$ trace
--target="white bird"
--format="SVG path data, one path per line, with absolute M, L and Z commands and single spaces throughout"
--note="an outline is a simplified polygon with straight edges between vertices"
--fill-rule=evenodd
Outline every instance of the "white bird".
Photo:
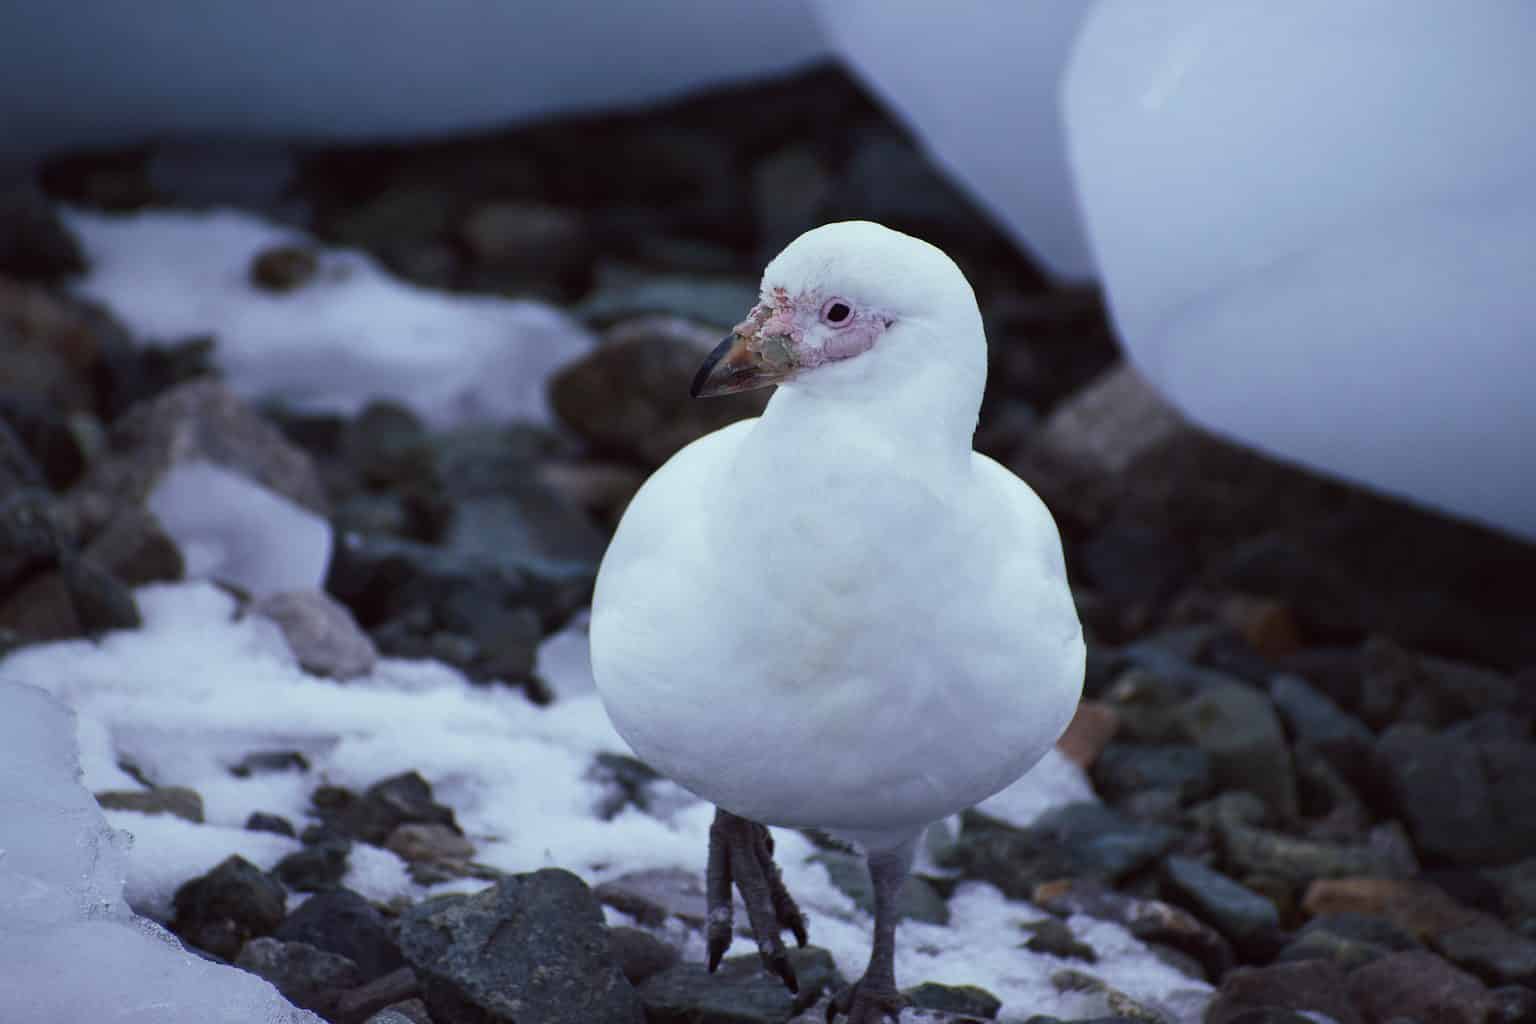
M 590 629 L 593 671 L 603 702 L 617 730 L 644 761 L 717 806 L 708 859 L 710 969 L 731 943 L 732 883 L 741 891 L 764 964 L 797 988 L 779 932 L 788 927 L 804 945 L 805 922 L 779 877 L 766 825 L 821 829 L 863 847 L 876 891 L 874 941 L 867 971 L 828 1008 L 862 1024 L 897 1016 L 903 1003 L 894 979 L 895 899 L 924 827 L 1002 790 L 1036 763 L 1066 728 L 1080 696 L 1085 652 L 1057 530 L 1046 507 L 1020 479 L 971 447 L 988 363 L 981 316 L 967 279 L 942 250 L 869 221 L 814 228 L 790 244 L 765 270 L 759 303 L 709 357 L 693 383 L 696 397 L 779 385 L 763 415 L 714 432 L 681 450 L 649 479 L 627 508 L 598 573 Z

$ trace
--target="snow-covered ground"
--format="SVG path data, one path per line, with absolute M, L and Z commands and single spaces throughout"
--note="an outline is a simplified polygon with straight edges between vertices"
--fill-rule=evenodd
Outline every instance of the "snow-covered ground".
M 258 617 L 237 617 L 233 599 L 210 584 L 186 583 L 146 587 L 137 594 L 145 626 L 101 639 L 27 648 L 0 662 L 0 718 L 26 716 L 27 685 L 42 688 L 76 711 L 84 786 L 93 791 L 139 786 L 119 765 L 127 761 L 156 784 L 190 786 L 204 798 L 206 824 L 122 811 L 108 812 L 108 822 L 133 837 L 124 857 L 127 901 L 138 912 L 165 919 L 175 887 L 235 852 L 265 868 L 298 847 L 297 841 L 240 827 L 257 809 L 305 822 L 309 793 L 321 783 L 360 788 L 401 771 L 420 771 L 477 845 L 476 861 L 512 873 L 559 865 L 595 883 L 644 867 L 701 870 L 713 808 L 672 787 L 649 813 L 631 807 L 606 822 L 597 811 L 606 791 L 589 773 L 597 752 L 626 752 L 586 681 L 581 624 L 549 640 L 540 663 L 557 692 L 574 694 L 541 709 L 510 688 L 475 686 L 443 664 L 384 659 L 371 676 L 341 684 L 302 672 L 274 624 Z M 1067 962 L 1015 948 L 1019 925 L 1045 916 L 1026 904 L 1007 901 L 984 883 L 964 883 L 951 900 L 952 924 L 904 923 L 896 968 L 903 979 L 982 985 L 1003 999 L 1008 1016 L 1049 1013 L 1068 1018 L 1103 1015 L 1102 996 L 1057 993 L 1048 978 Z M 856 977 L 868 955 L 871 922 L 809 857 L 816 849 L 799 833 L 781 832 L 778 855 L 788 884 L 811 916 L 813 941 L 829 949 L 845 974 Z M 1117 926 L 1080 917 L 1071 927 L 1100 953 L 1093 972 L 1115 987 L 1194 1019 L 1209 990 L 1168 968 Z M 392 853 L 357 844 L 346 883 L 375 901 L 425 896 Z M 1032 813 L 1084 795 L 1082 776 L 1054 756 L 1052 765 L 1022 781 L 990 807 Z M 235 776 L 228 769 L 250 752 L 300 750 L 311 771 Z M 0 821 L 6 848 L 42 834 L 58 811 L 38 805 Z M 101 948 L 97 973 L 143 953 L 136 944 Z M 1 907 L 27 882 L 25 866 L 0 891 Z M 0 1019 L 19 1004 L 0 986 Z M 483 882 L 455 881 L 431 890 L 478 889 Z M 68 964 L 50 963 L 58 983 L 68 984 Z M 702 940 L 693 937 L 686 954 L 702 959 Z
M 79 295 L 102 303 L 138 337 L 167 343 L 212 335 L 215 362 L 238 393 L 252 399 L 278 399 L 295 408 L 352 414 L 375 397 L 406 401 L 428 422 L 441 427 L 469 420 L 549 420 L 545 383 L 550 373 L 595 345 L 593 337 L 571 318 L 546 304 L 487 296 L 450 296 L 398 280 L 360 251 L 324 249 L 303 234 L 237 211 L 156 211 L 120 217 L 73 210 L 65 220 L 81 242 L 91 269 L 76 286 Z M 256 255 L 279 246 L 304 246 L 317 255 L 314 276 L 289 292 L 271 292 L 251 285 L 251 266 Z

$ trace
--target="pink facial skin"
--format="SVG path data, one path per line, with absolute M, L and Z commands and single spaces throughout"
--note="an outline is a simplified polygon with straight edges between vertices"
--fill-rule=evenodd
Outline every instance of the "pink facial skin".
M 894 321 L 845 299 L 853 313 L 846 321 L 835 325 L 822 319 L 822 312 L 829 298 L 816 291 L 792 297 L 783 288 L 778 288 L 752 310 L 748 317 L 733 329 L 734 333 L 745 340 L 749 348 L 759 351 L 771 337 L 786 347 L 797 369 L 811 369 L 824 364 L 854 357 L 872 348 L 879 336 Z M 807 328 L 820 322 L 825 329 L 817 333 L 820 342 L 812 344 Z

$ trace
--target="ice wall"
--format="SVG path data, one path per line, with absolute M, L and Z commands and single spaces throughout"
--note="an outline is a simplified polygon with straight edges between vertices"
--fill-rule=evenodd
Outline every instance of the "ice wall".
M 407 137 L 462 131 L 554 113 L 642 103 L 708 83 L 780 72 L 824 53 L 804 0 L 695 2 L 691 0 L 638 4 L 575 0 L 557 3 L 385 0 L 273 0 L 263 3 L 192 3 L 162 13 L 114 0 L 0 4 L 0 156 L 168 136 Z
M 110 829 L 94 799 L 81 785 L 73 715 L 54 698 L 31 686 L 0 682 L 0 1021 L 57 1024 L 108 1020 L 132 1024 L 321 1024 L 315 1015 L 292 1008 L 266 981 L 234 968 L 213 964 L 185 951 L 170 934 L 131 913 L 123 899 L 127 835 Z
M 934 159 L 1052 272 L 1067 279 L 1092 277 L 1093 267 L 1077 209 L 1067 160 L 1059 99 L 1061 77 L 1081 22 L 1093 5 L 1089 0 L 951 0 L 945 3 L 893 3 L 888 0 L 815 0 L 816 11 L 834 49 L 921 139 Z
M 1194 419 L 1285 457 L 1536 539 L 1536 401 L 1530 395 L 1536 369 L 1536 121 L 1536 6 L 1522 0 L 1487 0 L 1467 6 L 1432 0 L 1298 0 L 1279 6 L 1267 0 L 1103 0 L 1084 25 L 1064 86 L 1069 147 L 1092 243 L 1122 340 L 1144 372 Z

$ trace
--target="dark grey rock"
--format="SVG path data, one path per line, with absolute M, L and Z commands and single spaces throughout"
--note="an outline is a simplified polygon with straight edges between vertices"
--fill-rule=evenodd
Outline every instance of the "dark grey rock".
M 112 630 L 137 628 L 141 623 L 139 611 L 130 590 L 103 568 L 86 557 L 67 557 L 61 560 L 60 572 L 76 617 L 85 633 L 91 635 Z
M 1217 824 L 1225 860 L 1231 867 L 1243 873 L 1270 876 L 1302 885 L 1314 879 L 1360 877 L 1407 878 L 1417 874 L 1419 867 L 1412 846 L 1400 827 L 1393 823 L 1371 829 L 1365 843 L 1342 843 L 1301 838 L 1228 820 Z
M 30 576 L 56 566 L 67 542 L 59 526 L 50 495 L 42 488 L 27 488 L 0 495 L 0 594 L 9 591 Z
M 1361 653 L 1361 714 L 1371 723 L 1384 727 L 1398 721 L 1438 728 L 1487 710 L 1512 708 L 1520 699 L 1520 690 L 1508 675 L 1491 669 L 1409 650 L 1384 637 L 1371 636 Z
M 124 584 L 131 586 L 181 579 L 185 570 L 180 550 L 164 531 L 155 517 L 140 507 L 129 506 L 118 510 L 84 550 L 84 556 L 107 571 Z
M 416 969 L 434 1019 L 513 1023 L 531 1020 L 579 1024 L 597 1020 L 638 1024 L 644 1019 L 640 999 L 615 962 L 598 902 L 582 880 L 563 870 L 549 869 L 505 878 L 475 896 L 443 896 L 414 906 L 401 917 L 401 946 L 408 962 Z
M 1286 820 L 1295 816 L 1298 810 L 1296 783 L 1290 752 L 1274 708 L 1263 694 L 1246 686 L 1235 683 L 1204 688 L 1180 708 L 1180 724 L 1187 739 L 1209 754 L 1214 778 L 1225 788 L 1246 790 L 1263 799 L 1273 812 Z
M 184 883 L 173 897 L 174 915 L 170 929 L 191 945 L 232 961 L 247 940 L 271 934 L 282 923 L 285 913 L 286 893 L 282 884 L 241 857 L 232 856 L 204 875 Z
M 4 405 L 0 403 L 0 494 L 14 495 L 26 488 L 41 489 L 45 484 L 43 472 L 28 450 L 27 446 L 11 424 Z
M 347 872 L 351 841 L 344 839 L 329 839 L 324 841 L 308 844 L 301 849 L 285 856 L 273 867 L 273 874 L 291 889 L 301 892 L 321 892 L 338 887 Z
M 1522 985 L 1512 985 L 1493 989 L 1489 994 L 1491 1002 L 1488 1024 L 1536 1024 L 1536 990 Z
M 1315 960 L 1296 963 L 1278 964 L 1263 968 L 1241 967 L 1229 972 L 1223 979 L 1216 998 L 1206 1011 L 1205 1024 L 1232 1024 L 1238 1017 L 1255 1009 L 1276 1007 L 1298 1012 L 1321 1013 L 1341 1024 L 1364 1024 L 1352 1003 L 1346 974 L 1337 966 L 1327 961 Z
M 1486 987 L 1476 978 L 1428 951 L 1398 953 L 1378 959 L 1351 972 L 1348 980 L 1351 999 L 1369 1024 L 1383 1024 L 1396 1018 L 1406 1017 L 1432 1024 L 1483 1024 L 1495 1005 Z
M 299 751 L 278 750 L 276 751 L 258 751 L 248 754 L 230 768 L 230 773 L 240 779 L 256 775 L 285 772 L 307 772 L 310 767 L 308 759 Z
M 1035 887 L 1044 882 L 1067 878 L 1118 880 L 1153 862 L 1171 846 L 1177 837 L 1176 831 L 1165 826 L 1135 822 L 1099 804 L 1073 804 L 1049 813 L 1027 829 L 1018 829 L 974 811 L 964 812 L 961 836 L 943 858 L 946 866 L 958 868 L 965 877 L 980 879 L 998 887 L 1008 898 L 1029 899 Z
M 1190 547 L 1149 524 L 1116 518 L 1103 526 L 1079 548 L 1079 560 L 1084 576 L 1091 585 L 1117 602 L 1125 604 L 1152 604 L 1166 600 L 1187 582 L 1195 567 Z
M 167 814 L 191 822 L 200 824 L 204 822 L 204 810 L 201 795 L 188 787 L 166 786 L 142 790 L 103 791 L 96 794 L 97 801 L 104 810 L 123 810 L 152 815 Z
M 404 967 L 405 961 L 383 915 L 358 893 L 344 888 L 336 888 L 312 896 L 291 913 L 273 933 L 274 937 L 285 941 L 302 942 L 347 958 L 357 965 L 364 983 Z
M 1536 983 L 1536 940 L 1512 931 L 1495 918 L 1485 917 L 1461 927 L 1441 932 L 1430 941 L 1433 948 L 1448 960 L 1493 985 L 1517 983 L 1524 984 Z
M 1276 955 L 1277 962 L 1317 959 L 1332 961 L 1346 972 L 1387 955 L 1421 948 L 1413 937 L 1387 919 L 1360 913 L 1345 912 L 1321 915 L 1308 922 Z
M 600 452 L 634 461 L 648 468 L 657 467 L 684 445 L 740 419 L 760 415 L 768 399 L 760 392 L 699 401 L 689 397 L 690 384 L 698 369 L 723 334 L 720 329 L 673 317 L 647 316 L 619 322 L 605 332 L 602 345 L 557 373 L 550 383 L 550 400 L 559 418 Z
M 764 264 L 796 237 L 825 220 L 822 213 L 835 185 L 835 179 L 810 145 L 790 145 L 752 164 L 752 202 L 758 237 L 758 247 Z
M 1482 712 L 1457 722 L 1445 729 L 1445 734 L 1455 739 L 1476 743 L 1521 743 L 1531 740 L 1533 733 L 1533 720 L 1531 715 L 1495 709 Z
M 1406 821 L 1420 849 L 1429 855 L 1466 863 L 1491 863 L 1504 858 L 1503 834 L 1477 746 L 1433 732 L 1421 725 L 1402 724 L 1391 727 L 1383 734 L 1378 745 L 1379 765 L 1394 801 L 1394 808 Z
M 413 998 L 391 1005 L 369 1017 L 363 1024 L 438 1024 L 432 1018 L 424 1002 L 420 999 Z
M 1159 900 L 1141 899 L 1110 889 L 1097 882 L 1075 881 L 1044 886 L 1033 894 L 1033 902 L 1054 914 L 1065 916 L 1078 913 L 1119 924 L 1143 942 L 1169 948 L 1196 961 L 1203 967 L 1205 980 L 1219 979 L 1232 965 L 1234 958 L 1230 945 L 1219 933 L 1184 910 Z
M 415 772 L 408 772 L 376 782 L 359 796 L 341 787 L 322 786 L 311 795 L 315 811 L 323 823 L 337 834 L 351 837 L 376 845 L 382 845 L 399 825 L 410 823 L 440 824 L 460 832 L 451 809 L 434 801 L 430 784 Z
M 491 202 L 468 213 L 457 232 L 471 261 L 466 274 L 468 287 L 519 296 L 539 296 L 562 302 L 577 299 L 591 286 L 596 245 L 585 216 L 578 210 L 541 203 L 506 201 Z
M 936 1010 L 958 1015 L 990 1020 L 995 1019 L 1002 1006 L 1002 1001 L 983 988 L 971 985 L 955 986 L 926 982 L 903 991 L 914 1008 Z
M 333 1018 L 345 1024 L 365 1020 L 393 1005 L 420 995 L 420 986 L 414 970 L 405 965 L 345 992 L 337 1000 Z M 422 1011 L 425 1016 L 425 1008 L 423 1003 Z
M 95 535 L 123 506 L 141 506 L 163 474 L 176 463 L 195 460 L 208 462 L 248 479 L 322 516 L 327 513 L 327 497 L 309 456 L 286 440 L 279 429 L 263 418 L 219 380 L 199 378 L 177 386 L 147 402 L 140 403 L 111 426 L 109 455 L 98 461 L 69 495 L 68 504 L 84 535 Z
M 1117 801 L 1138 791 L 1150 789 L 1170 789 L 1181 804 L 1207 796 L 1213 785 L 1211 760 L 1206 752 L 1192 745 L 1134 744 L 1111 742 L 1093 763 L 1092 774 L 1096 789 L 1106 798 Z
M 368 674 L 376 665 L 378 653 L 371 639 L 358 626 L 347 608 L 326 593 L 317 590 L 277 593 L 264 596 L 251 607 L 252 614 L 269 619 L 278 625 L 302 668 L 317 675 L 347 680 Z
M 638 988 L 649 1024 L 779 1024 L 814 1003 L 820 994 L 843 984 L 829 953 L 816 947 L 789 950 L 789 959 L 799 981 L 800 993 L 792 996 L 776 976 L 765 970 L 757 953 L 724 959 L 712 975 L 702 963 L 681 963 L 648 979 Z
M 236 965 L 271 982 L 285 998 L 297 1006 L 328 1016 L 333 1014 L 343 992 L 356 986 L 361 980 L 357 965 L 345 957 L 321 950 L 302 942 L 287 942 L 269 937 L 260 937 L 246 941 L 235 961 Z
M 650 787 L 662 777 L 642 761 L 632 756 L 601 751 L 595 757 L 585 776 L 606 790 L 599 804 L 599 817 L 609 821 L 630 805 L 646 811 L 650 804 Z
M 1061 920 L 1054 918 L 1046 918 L 1039 921 L 1023 924 L 1022 929 L 1031 935 L 1022 945 L 1031 951 L 1056 956 L 1061 958 L 1081 960 L 1090 963 L 1097 963 L 1097 954 L 1092 946 L 1077 939 L 1068 926 Z M 949 1009 L 941 1006 L 936 1008 Z
M 86 259 L 77 241 L 59 218 L 53 206 L 38 189 L 29 185 L 0 189 L 0 274 L 20 280 L 55 283 L 86 270 Z
M 854 903 L 869 914 L 874 914 L 874 889 L 864 857 L 825 849 L 811 858 L 825 867 L 833 884 L 852 899 Z M 908 875 L 898 895 L 896 907 L 898 920 L 910 919 L 941 925 L 949 923 L 949 905 L 929 881 L 918 875 Z
M 243 827 L 249 831 L 261 831 L 291 837 L 298 836 L 294 827 L 285 817 L 265 812 L 251 812 Z
M 677 949 L 648 932 L 637 928 L 616 927 L 609 930 L 610 943 L 614 956 L 625 976 L 636 987 L 650 977 L 677 964 L 681 959 Z
M 1171 901 L 1185 906 L 1213 925 L 1243 951 L 1273 951 L 1279 944 L 1280 922 L 1279 911 L 1270 900 L 1204 864 L 1188 857 L 1170 856 L 1163 863 L 1163 879 Z
M 1496 740 L 1477 742 L 1484 773 L 1490 791 L 1494 813 L 1501 833 L 1504 861 L 1536 855 L 1536 742 Z
M 1505 918 L 1518 930 L 1536 938 L 1536 856 L 1489 872 L 1489 876 L 1498 888 L 1500 908 Z
M 1302 677 L 1292 674 L 1279 674 L 1270 679 L 1268 690 L 1270 697 L 1296 740 L 1326 748 L 1342 747 L 1346 749 L 1374 743 L 1374 736 L 1363 722 L 1343 710 L 1329 697 L 1315 689 Z

